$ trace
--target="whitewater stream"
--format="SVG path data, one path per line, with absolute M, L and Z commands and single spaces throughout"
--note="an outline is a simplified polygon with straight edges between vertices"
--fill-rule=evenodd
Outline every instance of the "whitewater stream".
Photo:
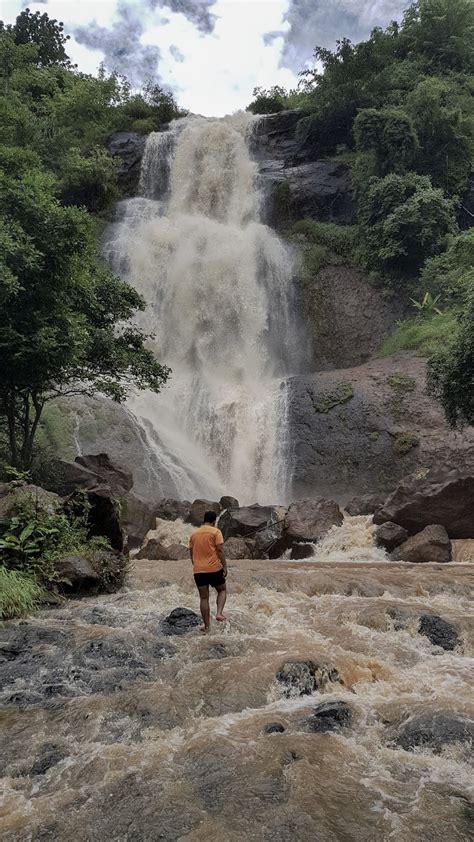
M 0 698 L 2 797 L 0 835 L 8 841 L 71 840 L 78 842 L 181 840 L 345 842 L 442 842 L 471 839 L 474 809 L 471 746 L 474 713 L 473 682 L 472 563 L 414 565 L 388 562 L 370 543 L 370 518 L 352 518 L 338 531 L 334 528 L 311 561 L 230 561 L 228 623 L 224 628 L 215 623 L 206 638 L 195 626 L 180 636 L 167 635 L 166 616 L 177 607 L 198 610 L 189 562 L 135 561 L 127 586 L 120 593 L 74 601 L 24 621 L 7 624 L 1 631 L 2 687 Z M 421 616 L 436 615 L 454 626 L 458 635 L 454 649 L 446 651 L 419 632 Z M 314 730 L 315 714 L 322 702 L 343 713 L 335 729 Z
M 104 254 L 114 269 L 140 291 L 148 306 L 139 323 L 155 336 L 153 347 L 159 359 L 172 367 L 172 380 L 160 395 L 144 394 L 131 399 L 128 406 L 141 423 L 159 465 L 156 486 L 164 496 L 192 499 L 202 495 L 215 500 L 225 493 L 232 494 L 242 502 L 285 502 L 288 497 L 290 459 L 288 438 L 286 377 L 300 370 L 305 354 L 304 334 L 296 320 L 293 296 L 291 253 L 272 230 L 259 222 L 262 198 L 256 186 L 257 166 L 251 159 L 249 149 L 255 117 L 241 113 L 221 120 L 191 117 L 176 121 L 168 131 L 149 135 L 142 163 L 139 196 L 120 203 L 117 222 L 107 231 Z

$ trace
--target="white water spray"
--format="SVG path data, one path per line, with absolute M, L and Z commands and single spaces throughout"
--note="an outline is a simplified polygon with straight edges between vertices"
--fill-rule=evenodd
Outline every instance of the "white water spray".
M 163 468 L 162 492 L 185 498 L 233 493 L 245 502 L 284 502 L 288 492 L 288 454 L 286 376 L 298 367 L 298 338 L 291 298 L 292 261 L 288 251 L 273 231 L 259 222 L 259 196 L 255 187 L 256 167 L 250 157 L 245 138 L 252 117 L 239 115 L 221 120 L 193 118 L 177 121 L 169 132 L 149 135 L 142 165 L 140 188 L 143 197 L 124 202 L 122 220 L 114 227 L 105 251 L 114 268 L 137 288 L 149 304 L 141 322 L 154 335 L 156 355 L 173 369 L 171 384 L 160 395 L 144 394 L 130 400 L 130 409 L 153 431 L 152 442 Z

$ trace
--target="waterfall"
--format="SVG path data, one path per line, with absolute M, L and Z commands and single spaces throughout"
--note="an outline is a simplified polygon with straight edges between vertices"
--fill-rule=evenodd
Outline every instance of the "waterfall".
M 168 132 L 151 134 L 147 141 L 140 178 L 140 197 L 121 203 L 119 220 L 110 230 L 105 250 L 109 263 L 141 293 L 148 306 L 139 323 L 154 336 L 153 345 L 158 358 L 173 369 L 170 384 L 158 395 L 147 393 L 131 397 L 129 407 L 147 430 L 149 445 L 157 450 L 162 470 L 161 491 L 184 498 L 233 494 L 245 502 L 284 502 L 288 491 L 287 376 L 298 368 L 299 344 L 291 293 L 292 263 L 290 252 L 273 231 L 259 221 L 260 196 L 256 188 L 256 168 L 247 146 L 252 116 L 243 114 L 218 120 L 192 117 L 176 121 Z

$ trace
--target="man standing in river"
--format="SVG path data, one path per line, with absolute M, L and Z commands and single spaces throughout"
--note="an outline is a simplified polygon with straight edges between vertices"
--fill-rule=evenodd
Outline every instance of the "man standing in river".
M 217 592 L 217 610 L 216 619 L 221 622 L 227 620 L 223 613 L 227 595 L 226 588 L 227 565 L 223 548 L 224 540 L 221 532 L 215 525 L 217 514 L 212 511 L 205 512 L 202 526 L 193 533 L 189 541 L 189 547 L 195 582 L 199 592 L 201 613 L 204 625 L 203 633 L 208 633 L 210 628 L 209 587 L 211 585 Z

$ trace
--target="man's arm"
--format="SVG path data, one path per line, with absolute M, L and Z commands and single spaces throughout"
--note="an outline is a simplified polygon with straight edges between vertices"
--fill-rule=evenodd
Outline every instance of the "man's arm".
M 222 565 L 225 577 L 226 575 L 227 577 L 227 563 L 224 550 L 224 544 L 220 544 L 216 546 L 216 550 L 220 561 Z

